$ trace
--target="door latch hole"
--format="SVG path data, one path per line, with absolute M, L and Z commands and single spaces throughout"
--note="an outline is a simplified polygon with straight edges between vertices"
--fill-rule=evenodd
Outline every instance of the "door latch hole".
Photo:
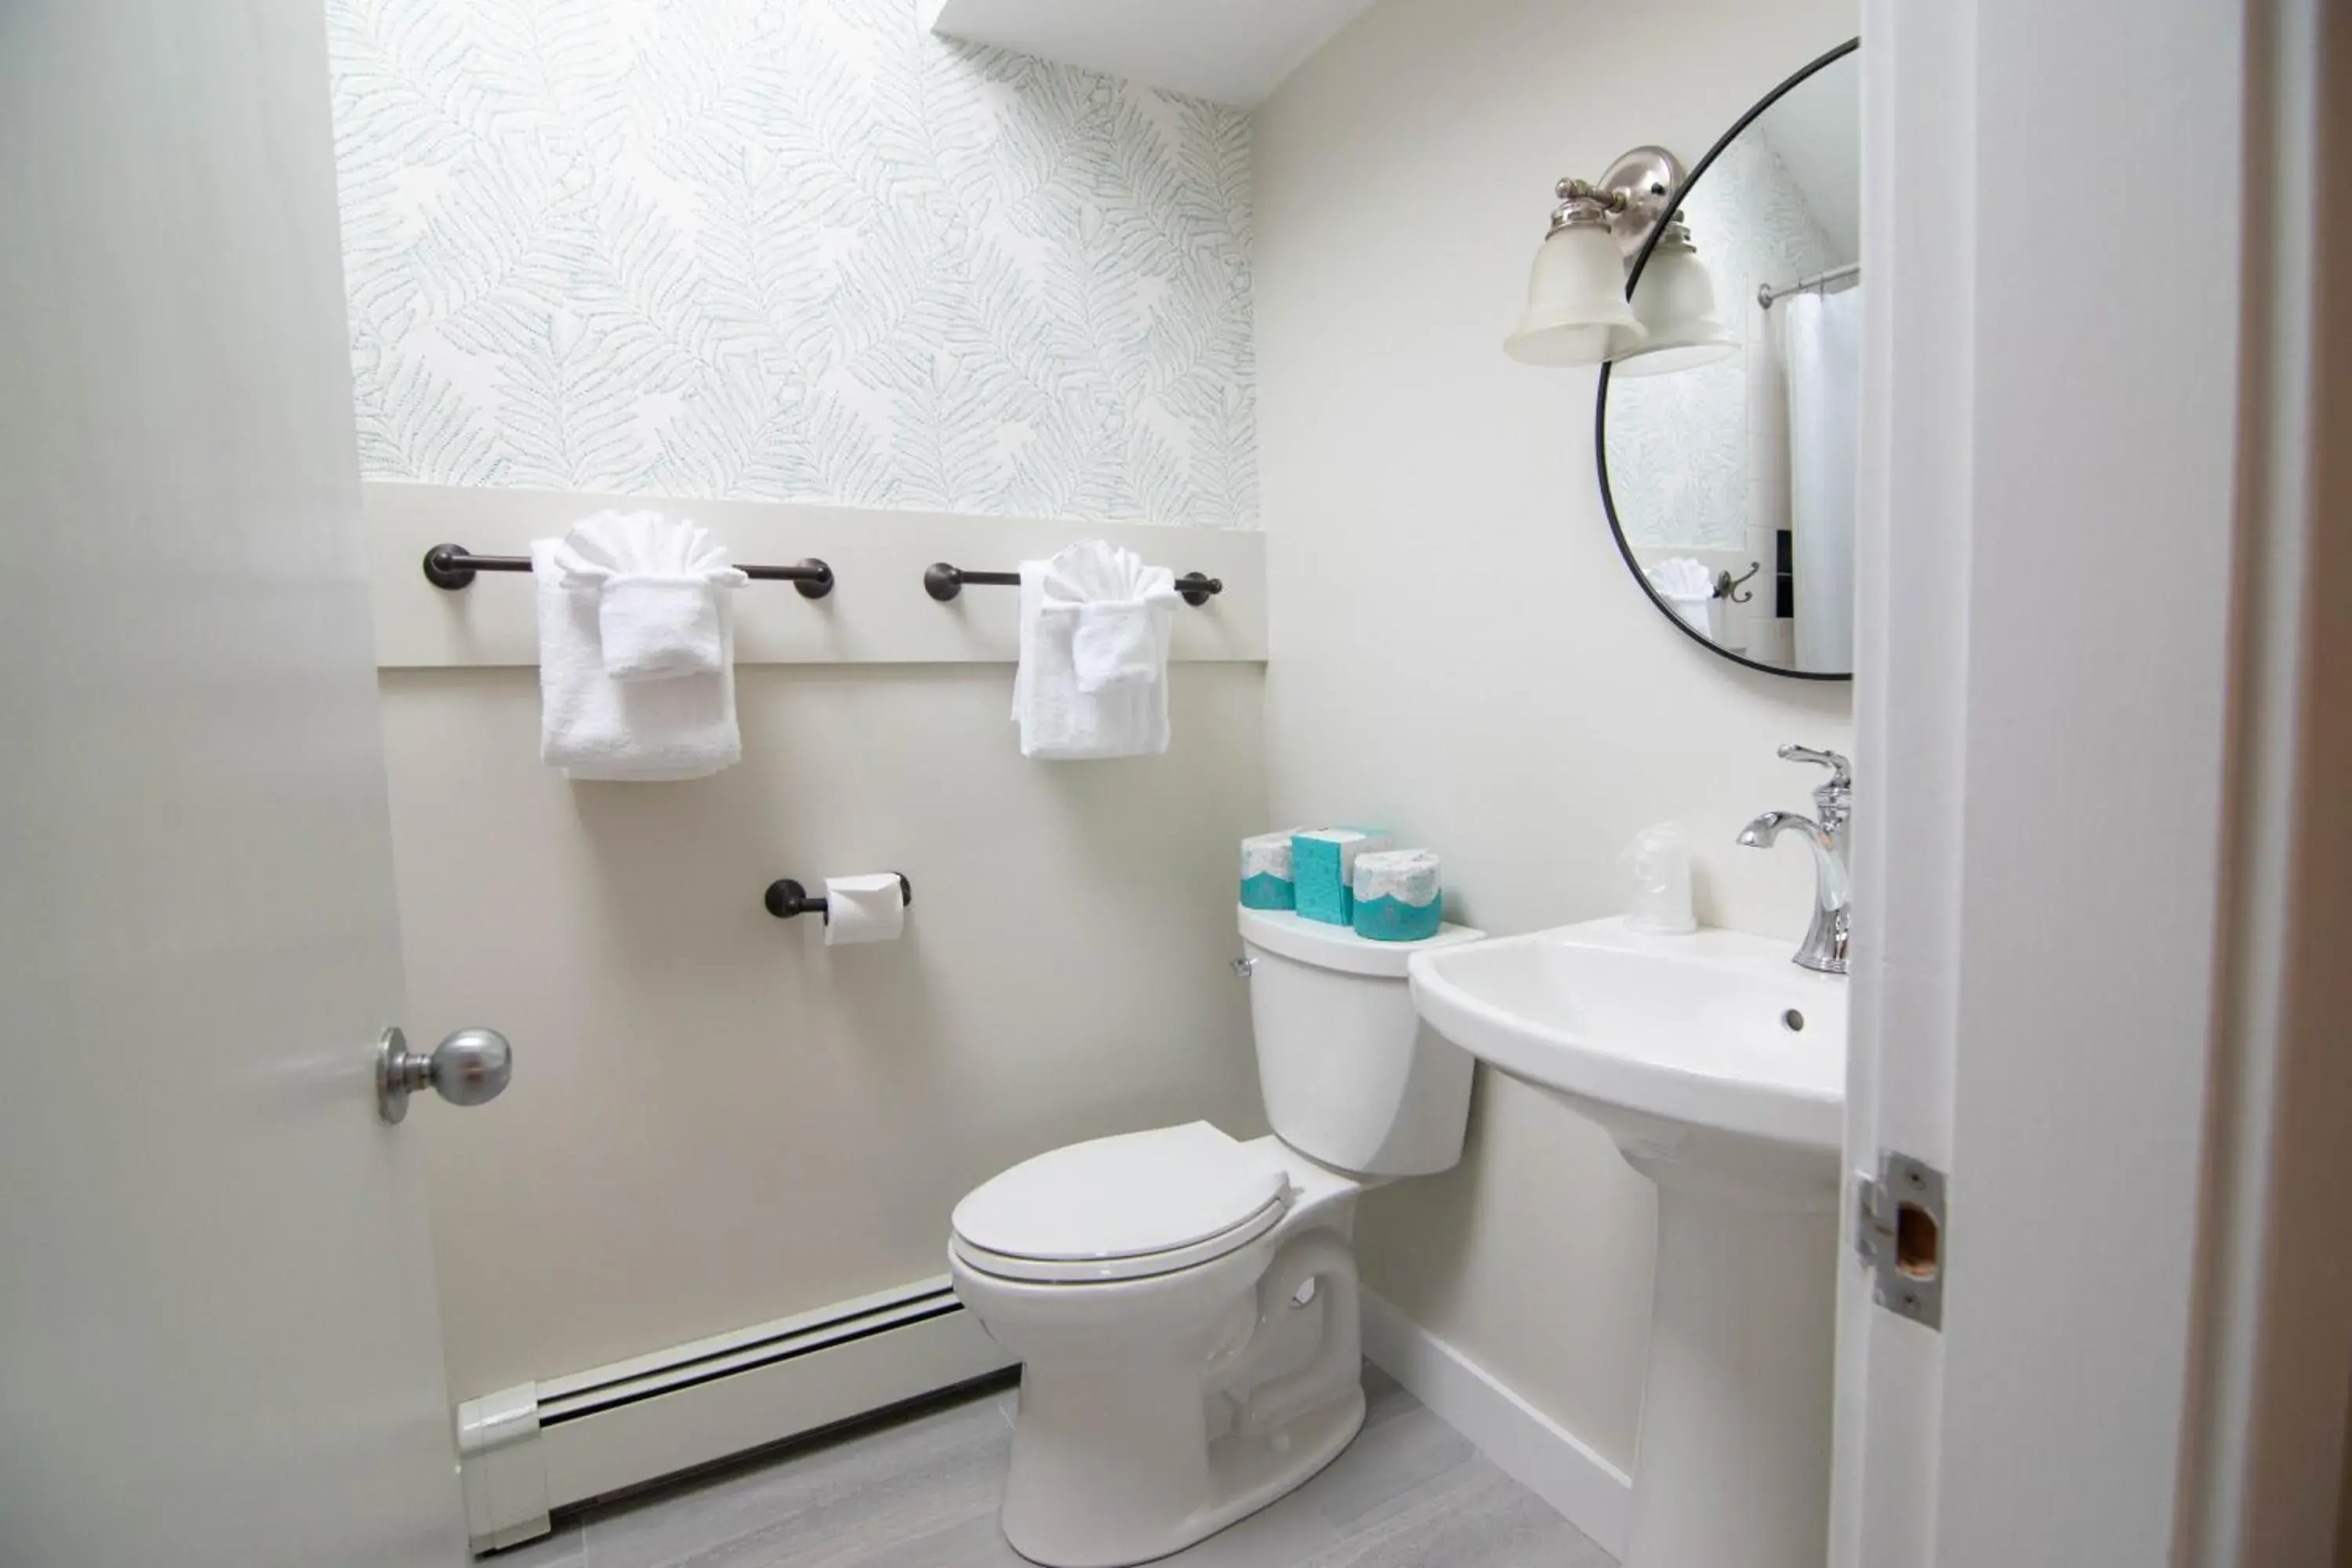
M 1918 1280 L 1932 1280 L 1938 1276 L 1940 1266 L 1940 1233 L 1935 1217 L 1927 1209 L 1905 1202 L 1897 1205 L 1895 1231 L 1896 1268 L 1903 1276 Z

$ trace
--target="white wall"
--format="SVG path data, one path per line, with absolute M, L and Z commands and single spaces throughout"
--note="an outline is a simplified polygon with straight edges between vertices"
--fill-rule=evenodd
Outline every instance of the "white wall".
M 1267 763 L 1275 819 L 1382 821 L 1446 857 L 1454 914 L 1500 933 L 1601 914 L 1621 905 L 1620 849 L 1643 823 L 1678 819 L 1696 842 L 1702 919 L 1796 939 L 1811 910 L 1811 868 L 1795 845 L 1769 854 L 1734 847 L 1739 824 L 1766 806 L 1801 806 L 1817 775 L 1773 758 L 1785 740 L 1843 747 L 1850 735 L 1848 689 L 1748 673 L 1699 649 L 1659 616 L 1619 561 L 1596 498 L 1591 437 L 1593 375 L 1520 368 L 1501 353 L 1560 174 L 1594 174 L 1631 144 L 1660 140 L 1691 159 L 1786 73 L 1855 31 L 1852 0 L 1787 0 L 1740 7 L 1688 0 L 1601 14 L 1543 0 L 1387 0 L 1298 70 L 1256 120 L 1261 471 L 1274 616 L 1267 691 Z M 1486 1075 L 1467 1160 L 1456 1173 L 1377 1194 L 1360 1233 L 1370 1283 L 1619 1465 L 1632 1466 L 1650 1291 L 1652 1197 L 1600 1132 L 1570 1113 Z
M 676 785 L 572 785 L 538 763 L 536 672 L 513 668 L 384 671 L 382 685 L 413 1037 L 484 1022 L 509 1033 L 518 1052 L 512 1088 L 478 1114 L 412 1118 L 426 1147 L 452 1391 L 459 1398 L 599 1364 L 944 1272 L 948 1215 L 963 1192 L 1012 1162 L 1073 1140 L 1204 1116 L 1241 1136 L 1262 1132 L 1244 989 L 1233 981 L 1233 842 L 1264 820 L 1259 668 L 1243 663 L 1177 666 L 1168 758 L 1053 766 L 1023 762 L 1006 720 L 1007 665 L 759 666 L 738 672 L 745 760 L 713 778 Z M 770 879 L 882 868 L 903 870 L 917 890 L 908 937 L 891 945 L 825 950 L 814 921 L 776 921 L 759 902 Z

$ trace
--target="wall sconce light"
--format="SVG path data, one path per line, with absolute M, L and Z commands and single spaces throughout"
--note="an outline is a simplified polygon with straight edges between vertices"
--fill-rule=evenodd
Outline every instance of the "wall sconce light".
M 1712 279 L 1696 252 L 1686 227 L 1677 214 L 1668 219 L 1633 287 L 1632 307 L 1646 335 L 1640 343 L 1615 358 L 1614 374 L 1622 377 L 1677 372 L 1724 358 L 1738 347 L 1717 319 Z
M 1683 225 L 1666 204 L 1684 181 L 1685 168 L 1669 150 L 1644 145 L 1622 155 L 1596 183 L 1564 177 L 1555 188 L 1560 199 L 1531 270 L 1527 307 L 1504 348 L 1512 358 L 1534 365 L 1561 368 L 1619 361 L 1622 374 L 1641 374 L 1683 369 L 1729 353 L 1736 346 L 1716 318 L 1712 285 Z M 1625 268 L 1660 223 L 1665 226 L 1629 302 L 1625 285 Z

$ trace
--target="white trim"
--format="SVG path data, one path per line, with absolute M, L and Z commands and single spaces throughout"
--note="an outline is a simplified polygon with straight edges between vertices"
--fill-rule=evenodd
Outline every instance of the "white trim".
M 1082 539 L 1105 539 L 1180 574 L 1197 570 L 1220 579 L 1223 590 L 1203 606 L 1176 605 L 1170 657 L 1173 662 L 1263 662 L 1268 656 L 1264 535 L 1250 530 L 1011 519 L 793 503 L 452 487 L 373 480 L 362 485 L 378 668 L 529 667 L 537 664 L 535 601 L 528 574 L 484 574 L 464 590 L 439 590 L 423 576 L 422 557 L 433 545 L 453 542 L 482 554 L 526 555 L 531 539 L 560 534 L 580 518 L 601 510 L 654 510 L 700 522 L 729 547 L 738 563 L 784 563 L 814 556 L 833 566 L 837 584 L 826 598 L 811 602 L 785 583 L 750 583 L 732 597 L 736 664 L 1012 662 L 1017 658 L 1017 588 L 971 585 L 948 604 L 931 600 L 922 584 L 926 567 L 940 560 L 971 570 L 1010 571 Z
M 1875 1172 L 1882 1150 L 1895 1149 L 1952 1173 L 1951 1075 L 1958 1050 L 1964 833 L 1974 474 L 1979 114 L 1979 0 L 1864 0 L 1863 264 L 1866 276 L 1862 432 L 1856 519 L 1855 777 L 1867 783 L 1871 808 L 1856 814 L 1852 848 L 1853 914 L 1843 1168 Z M 1831 1494 L 1830 1568 L 1932 1563 L 1937 1441 L 1932 1420 L 1876 1420 L 1874 1410 L 1936 1407 L 1943 1383 L 1944 1340 L 1877 1309 L 1866 1271 L 1842 1266 L 1838 1274 L 1836 1411 Z M 1851 1195 L 1841 1201 L 1842 1232 L 1852 1223 Z
M 1365 1290 L 1360 1300 L 1365 1355 L 1477 1447 L 1490 1461 L 1542 1499 L 1613 1557 L 1623 1558 L 1630 1516 L 1631 1478 L 1454 1347 L 1408 1318 L 1375 1292 Z
M 939 1278 L 555 1380 L 518 1385 L 460 1405 L 457 1422 L 469 1540 L 478 1553 L 545 1534 L 553 1511 L 988 1375 L 1013 1364 L 954 1298 L 947 1278 Z
M 545 1459 L 536 1443 L 541 1431 L 535 1384 L 523 1384 L 459 1405 L 457 1417 L 460 1473 L 469 1545 L 478 1552 L 512 1546 L 548 1532 L 550 1524 Z

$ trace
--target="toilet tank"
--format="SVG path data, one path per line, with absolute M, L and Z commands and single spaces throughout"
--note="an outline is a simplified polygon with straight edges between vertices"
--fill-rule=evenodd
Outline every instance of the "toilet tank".
M 1348 928 L 1302 919 L 1291 911 L 1242 909 L 1238 922 L 1250 968 L 1251 1009 L 1264 1102 L 1271 1128 L 1283 1142 L 1321 1163 L 1364 1174 L 1399 1176 L 1433 1173 L 1455 1165 L 1462 1152 L 1475 1058 L 1422 1024 L 1410 997 L 1405 965 L 1413 952 L 1477 940 L 1485 933 L 1449 923 L 1428 940 L 1397 942 L 1364 939 Z

